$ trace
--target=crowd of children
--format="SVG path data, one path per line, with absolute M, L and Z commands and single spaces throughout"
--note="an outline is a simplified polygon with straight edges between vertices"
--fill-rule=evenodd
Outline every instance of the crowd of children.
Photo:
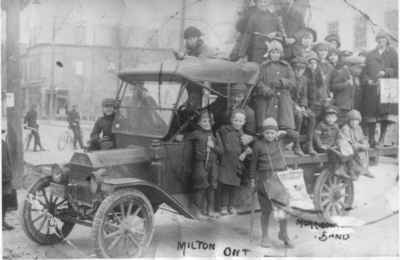
M 234 61 L 241 62 L 245 60 L 259 63 L 260 69 L 259 80 L 251 94 L 250 106 L 242 103 L 247 87 L 242 84 L 233 86 L 232 91 L 233 97 L 230 113 L 220 115 L 211 109 L 203 112 L 198 123 L 198 129 L 190 134 L 188 140 L 193 142 L 195 158 L 193 169 L 193 184 L 196 191 L 196 203 L 200 209 L 200 214 L 211 216 L 235 214 L 235 192 L 242 185 L 246 175 L 251 186 L 256 190 L 261 208 L 262 246 L 270 248 L 271 242 L 268 236 L 269 217 L 274 210 L 269 196 L 271 192 L 266 184 L 274 176 L 274 172 L 287 169 L 283 150 L 293 143 L 293 153 L 303 157 L 305 152 L 312 156 L 323 152 L 340 157 L 335 172 L 339 176 L 355 180 L 361 175 L 373 177 L 368 170 L 368 140 L 361 127 L 361 114 L 356 109 L 357 87 L 360 83 L 361 72 L 342 61 L 344 57 L 351 55 L 351 52 L 340 50 L 341 44 L 338 34 L 330 34 L 321 42 L 317 43 L 317 33 L 300 22 L 292 23 L 300 18 L 291 8 L 283 8 L 275 14 L 270 0 L 256 0 L 254 6 L 248 9 L 237 25 L 240 36 L 230 58 Z M 288 247 L 292 246 L 287 233 L 286 219 L 282 216 L 279 220 L 280 229 L 278 238 Z M 211 126 L 212 117 L 220 119 L 217 130 Z M 387 36 L 377 35 L 377 41 Z M 300 141 L 304 133 L 305 141 Z M 294 1 L 288 1 L 290 6 Z M 285 137 L 281 138 L 283 132 Z

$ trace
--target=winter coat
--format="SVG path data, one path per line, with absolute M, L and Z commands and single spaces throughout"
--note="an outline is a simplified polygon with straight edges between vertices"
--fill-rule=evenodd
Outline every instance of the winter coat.
M 309 83 L 308 88 L 308 103 L 310 108 L 315 112 L 317 112 L 314 110 L 319 110 L 323 107 L 327 105 L 328 94 L 328 90 L 327 87 L 324 83 L 323 75 L 319 67 L 317 70 L 313 72 L 311 70 L 307 69 L 305 73 Z
M 357 145 L 362 146 L 357 149 L 354 150 L 357 151 L 364 151 L 368 149 L 369 147 L 368 140 L 366 136 L 364 134 L 362 128 L 358 125 L 354 128 L 350 127 L 347 123 L 341 129 L 341 133 L 343 137 L 353 145 Z
M 38 115 L 36 110 L 29 110 L 25 116 L 24 119 L 24 124 L 27 124 L 28 127 L 37 128 L 38 128 L 39 124 L 38 126 L 37 119 Z
M 264 35 L 279 31 L 279 26 L 277 16 L 269 11 L 262 11 L 258 9 L 251 15 L 248 21 L 245 31 L 243 35 L 242 40 L 239 51 L 239 57 L 244 57 L 248 54 L 248 61 L 254 61 L 260 63 L 264 60 L 264 56 L 267 51 L 267 46 L 265 43 L 267 39 Z M 258 36 L 257 33 L 263 34 Z M 251 50 L 249 54 L 249 50 Z
M 314 134 L 314 142 L 318 149 L 321 149 L 323 145 L 324 146 L 332 147 L 336 145 L 336 142 L 339 136 L 340 131 L 338 126 L 336 123 L 332 125 L 328 125 L 325 121 L 321 121 L 317 126 L 315 129 Z
M 366 60 L 366 64 L 363 70 L 361 77 L 361 83 L 363 87 L 363 91 L 362 114 L 368 119 L 375 119 L 381 115 L 380 107 L 380 103 L 378 93 L 378 86 L 373 84 L 374 85 L 369 85 L 368 82 L 370 80 L 375 81 L 379 78 L 377 76 L 379 72 L 383 70 L 385 74 L 384 78 L 398 78 L 398 73 L 397 52 L 393 48 L 389 47 L 380 55 L 377 49 L 376 49 L 368 53 Z
M 185 139 L 188 142 L 192 144 L 193 159 L 192 164 L 193 168 L 192 173 L 192 184 L 194 189 L 203 189 L 207 188 L 211 186 L 216 190 L 217 184 L 218 169 L 217 160 L 217 155 L 221 153 L 221 149 L 218 142 L 216 138 L 211 131 L 204 130 L 204 129 L 199 128 L 189 134 Z M 214 143 L 214 148 L 207 149 L 207 144 L 209 137 Z
M 330 86 L 331 76 L 334 69 L 334 67 L 330 62 L 326 61 L 320 61 L 319 66 L 320 69 L 322 73 L 323 81 L 325 85 L 325 87 L 329 90 L 327 91 L 331 91 Z
M 333 93 L 334 96 L 333 103 L 337 108 L 345 110 L 349 110 L 353 109 L 354 105 L 355 86 L 353 80 L 353 78 L 349 69 L 346 65 L 342 66 L 338 65 L 332 72 L 330 79 L 330 89 Z
M 200 39 L 199 41 L 198 39 L 197 45 L 193 48 L 186 46 L 185 53 L 185 55 L 190 56 L 192 56 L 202 58 L 215 58 L 216 56 L 216 52 L 209 47 Z
M 240 186 L 242 172 L 243 170 L 243 163 L 239 159 L 239 157 L 243 151 L 243 147 L 241 143 L 241 137 L 243 133 L 235 129 L 230 125 L 225 125 L 220 128 L 217 132 L 218 139 L 220 138 L 222 146 L 222 152 L 220 158 L 219 174 L 218 179 L 221 183 L 234 186 Z
M 283 60 L 275 61 L 268 60 L 261 65 L 260 80 L 256 89 L 255 95 L 265 97 L 268 101 L 266 117 L 272 117 L 277 120 L 279 127 L 289 129 L 295 129 L 293 106 L 294 104 L 290 93 L 295 86 L 295 75 L 289 63 Z
M 112 127 L 115 115 L 116 114 L 111 114 L 113 115 L 104 115 L 104 116 L 97 119 L 92 130 L 90 137 L 91 140 L 98 140 L 100 137 L 101 134 L 103 138 L 106 137 L 111 138 L 109 139 L 114 140 L 114 135 L 112 132 Z
M 303 74 L 301 77 L 297 77 L 297 75 L 295 79 L 296 84 L 295 88 L 292 89 L 292 98 L 294 102 L 298 105 L 302 107 L 308 107 L 308 80 Z
M 68 112 L 67 116 L 67 120 L 69 124 L 70 127 L 73 127 L 74 125 L 74 123 L 78 125 L 76 126 L 79 126 L 80 118 L 79 112 L 76 111 L 76 110 L 72 110 Z
M 273 172 L 284 170 L 287 166 L 281 147 L 281 142 L 278 140 L 271 142 L 266 141 L 264 138 L 260 138 L 254 143 L 253 150 L 252 158 L 250 166 L 250 178 L 255 179 L 258 181 L 264 181 L 271 176 Z

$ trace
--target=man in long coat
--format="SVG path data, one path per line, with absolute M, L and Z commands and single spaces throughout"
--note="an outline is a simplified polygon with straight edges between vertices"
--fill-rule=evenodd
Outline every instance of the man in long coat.
M 379 120 L 381 124 L 381 134 L 379 140 L 379 144 L 383 144 L 388 124 L 391 122 L 386 118 L 387 114 L 385 111 L 381 111 L 378 90 L 379 90 L 378 81 L 381 78 L 398 78 L 398 55 L 394 48 L 390 46 L 389 36 L 384 32 L 380 32 L 376 35 L 377 47 L 367 54 L 365 66 L 361 77 L 361 81 L 364 86 L 363 97 L 362 113 L 366 123 L 367 123 L 369 142 L 372 147 L 376 146 L 375 138 L 374 140 L 376 124 Z
M 12 171 L 10 158 L 7 143 L 2 138 L 2 230 L 11 230 L 15 228 L 7 223 L 5 218 L 6 212 L 16 205 L 11 205 L 12 203 L 17 201 L 16 194 L 12 192 L 14 191 L 12 183 Z M 2 130 L 2 134 L 5 134 L 5 130 Z
M 76 108 L 76 105 L 73 105 L 71 111 L 68 111 L 67 114 L 67 120 L 70 128 L 73 132 L 74 137 L 73 138 L 73 145 L 75 150 L 77 147 L 77 143 L 79 143 L 81 149 L 85 148 L 84 147 L 82 139 L 82 134 L 80 126 L 80 115 Z

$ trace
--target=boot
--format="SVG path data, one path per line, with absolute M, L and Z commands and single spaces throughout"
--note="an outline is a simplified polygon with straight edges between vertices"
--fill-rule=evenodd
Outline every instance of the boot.
M 308 141 L 306 146 L 308 154 L 312 155 L 313 156 L 314 156 L 318 153 L 314 150 L 313 143 L 312 141 Z
M 299 156 L 303 156 L 305 155 L 301 148 L 300 143 L 299 145 L 299 141 L 296 141 L 296 142 L 293 149 L 294 153 Z
M 280 220 L 279 222 L 279 226 L 280 228 L 278 237 L 284 244 L 286 248 L 292 248 L 294 247 L 289 238 L 287 234 L 287 221 L 286 219 L 284 220 Z
M 3 211 L 2 226 L 2 230 L 5 231 L 13 230 L 14 228 L 14 227 L 10 225 L 7 223 L 6 224 L 5 215 L 4 216 L 5 212 Z
M 210 188 L 209 188 L 207 196 L 208 196 L 207 201 L 208 211 L 208 215 L 213 218 L 217 218 L 219 215 L 215 210 L 215 193 L 214 189 Z

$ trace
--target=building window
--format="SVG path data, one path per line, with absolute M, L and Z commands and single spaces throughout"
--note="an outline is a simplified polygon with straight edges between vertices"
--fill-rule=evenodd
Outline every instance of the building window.
M 398 36 L 398 10 L 389 10 L 384 13 L 384 20 L 385 26 L 389 31 L 391 33 L 397 38 Z
M 367 22 L 364 17 L 360 16 L 356 16 L 354 20 L 354 48 L 357 49 L 362 49 L 367 47 Z
M 75 36 L 75 44 L 85 44 L 86 42 L 86 30 L 85 26 L 81 25 L 79 25 L 75 27 L 74 38 Z
M 328 36 L 330 34 L 339 34 L 339 21 L 332 21 L 327 23 L 327 32 Z

